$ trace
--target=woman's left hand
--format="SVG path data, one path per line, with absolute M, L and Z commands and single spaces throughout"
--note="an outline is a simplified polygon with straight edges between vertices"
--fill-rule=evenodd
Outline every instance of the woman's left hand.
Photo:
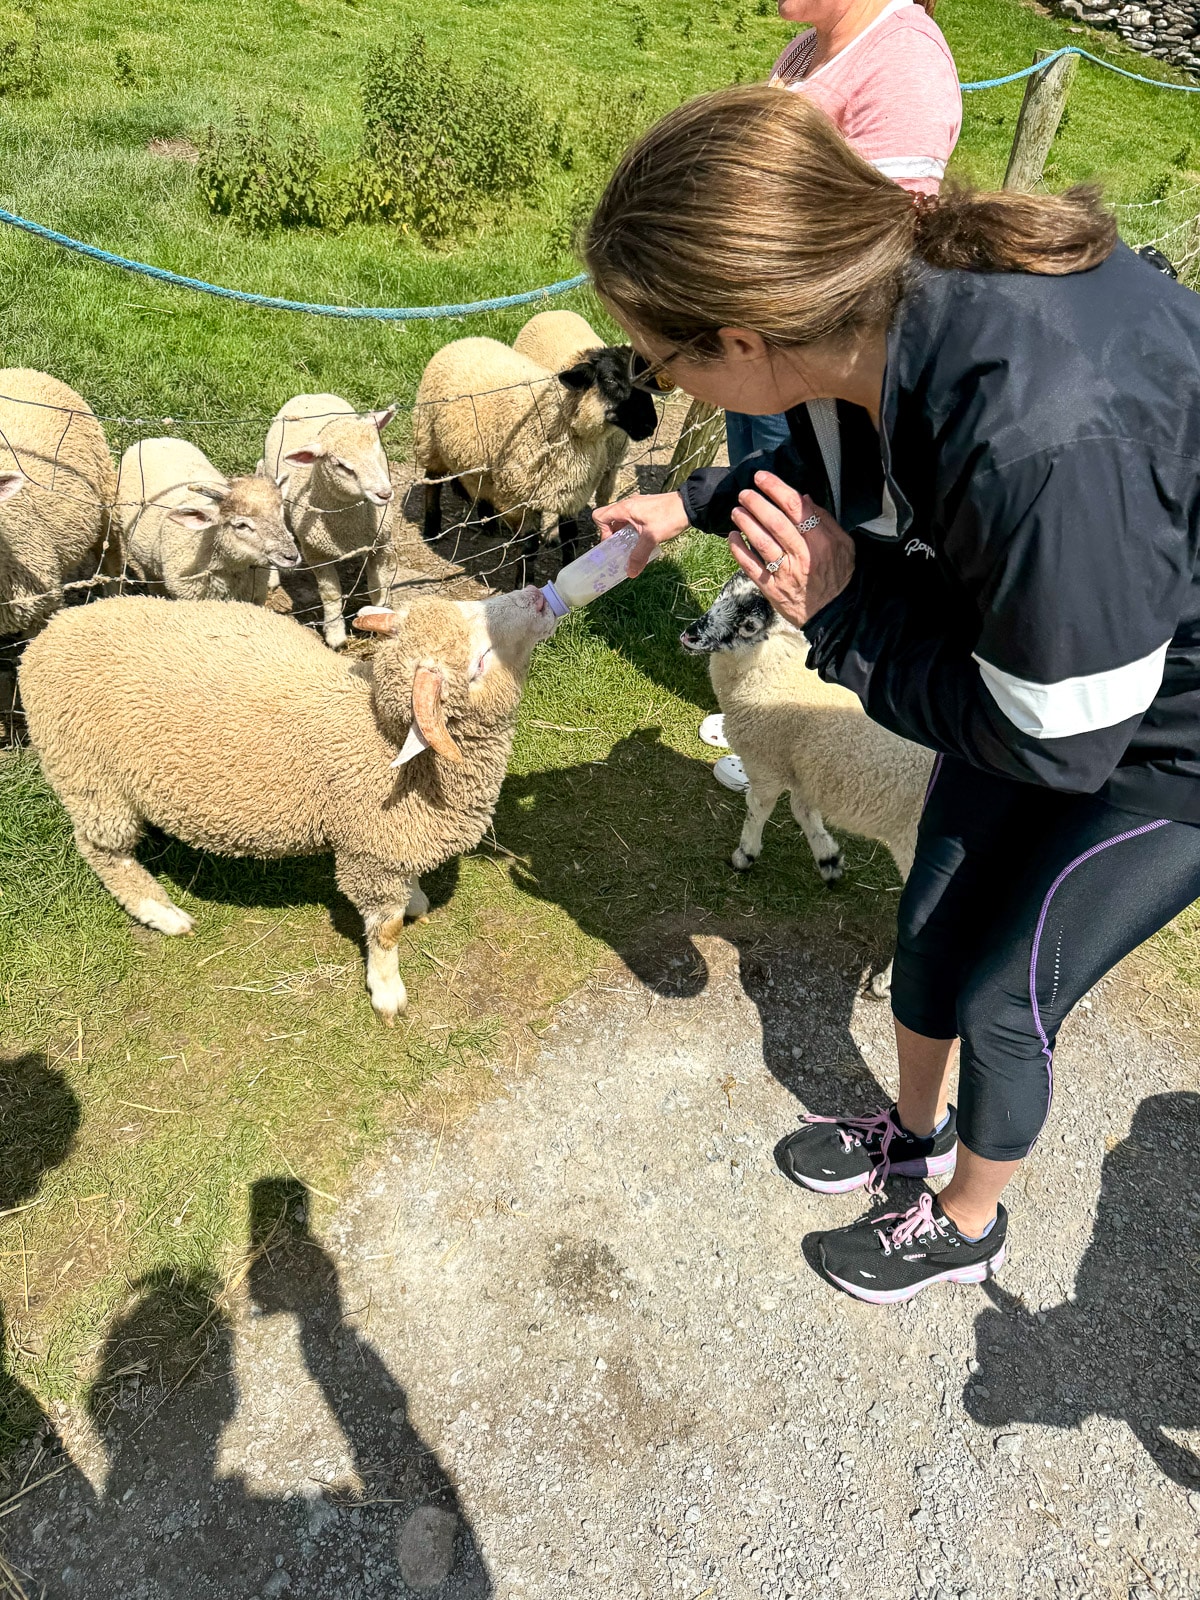
M 783 617 L 800 628 L 850 583 L 855 565 L 855 544 L 828 512 L 768 471 L 755 474 L 756 489 L 743 490 L 732 516 L 737 532 L 730 536 L 730 547 L 736 561 Z

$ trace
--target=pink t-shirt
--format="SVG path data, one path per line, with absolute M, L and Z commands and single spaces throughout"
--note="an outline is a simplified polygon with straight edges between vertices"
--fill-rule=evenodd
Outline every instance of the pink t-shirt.
M 851 147 L 878 170 L 912 192 L 937 192 L 961 128 L 962 107 L 956 65 L 939 27 L 915 0 L 891 0 L 878 17 L 840 52 L 812 73 L 809 69 L 816 45 L 815 29 L 800 35 L 777 60 L 770 81 L 808 95 L 830 117 Z

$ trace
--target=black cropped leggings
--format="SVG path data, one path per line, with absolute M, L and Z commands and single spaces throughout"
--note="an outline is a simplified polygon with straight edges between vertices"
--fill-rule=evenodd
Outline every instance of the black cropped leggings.
M 1200 827 L 1126 812 L 1092 796 L 1066 795 L 986 774 L 948 756 L 935 769 L 919 829 L 915 861 L 901 898 L 892 994 L 894 1015 L 904 1026 L 925 1037 L 961 1040 L 958 1129 L 963 1145 L 985 1159 L 1014 1160 L 1027 1154 L 1047 1118 L 1053 1089 L 1053 1049 L 1059 1026 L 1075 1003 L 1114 965 L 1200 895 Z

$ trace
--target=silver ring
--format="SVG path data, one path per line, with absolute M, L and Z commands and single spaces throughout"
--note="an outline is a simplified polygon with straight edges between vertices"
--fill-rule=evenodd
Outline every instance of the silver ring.
M 777 560 L 771 561 L 765 564 L 765 570 L 769 573 L 774 574 L 778 572 L 784 558 L 781 557 Z
M 803 533 L 810 531 L 819 525 L 821 520 L 818 515 L 814 514 L 808 517 L 805 521 L 798 526 L 798 532 Z

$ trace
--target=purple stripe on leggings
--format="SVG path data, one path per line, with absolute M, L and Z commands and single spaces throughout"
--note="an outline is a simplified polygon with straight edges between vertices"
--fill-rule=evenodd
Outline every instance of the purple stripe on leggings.
M 1029 973 L 1029 991 L 1032 1014 L 1046 1059 L 1048 1084 L 1047 1119 L 1049 1115 L 1053 1092 L 1052 1048 L 1042 1024 L 1036 993 L 1036 970 L 1041 937 L 1051 901 L 1064 880 L 1078 867 L 1092 857 L 1112 846 L 1158 829 L 1168 824 L 1169 819 L 1159 819 L 1120 834 L 1093 846 L 1071 861 L 1054 880 L 1043 902 L 1032 945 Z
M 922 803 L 922 811 L 927 804 L 941 769 L 944 759 L 944 753 L 937 753 Z

